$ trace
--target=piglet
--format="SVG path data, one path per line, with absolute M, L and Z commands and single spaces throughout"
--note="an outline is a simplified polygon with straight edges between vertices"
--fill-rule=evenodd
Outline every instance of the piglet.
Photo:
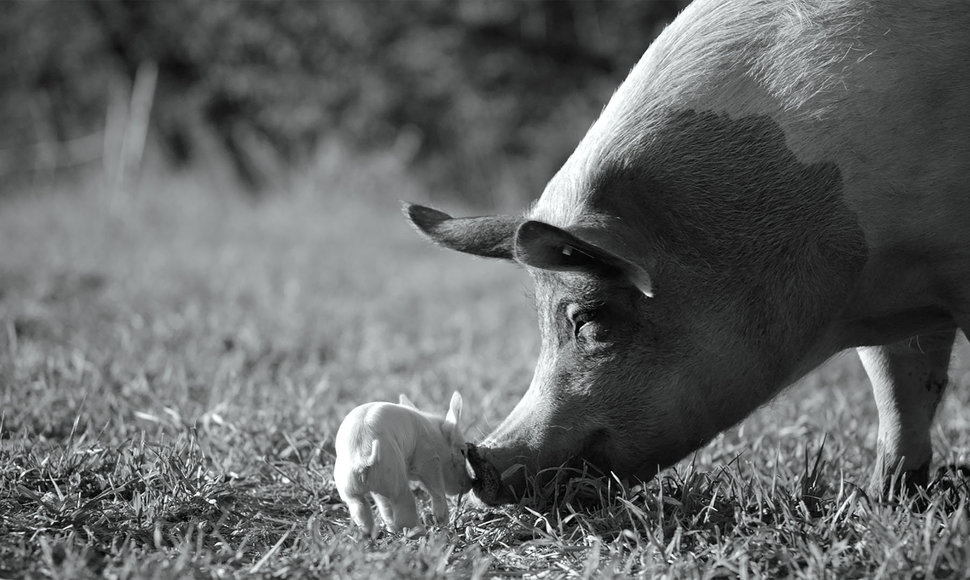
M 374 520 L 367 495 L 373 495 L 385 524 L 393 531 L 416 527 L 418 522 L 415 498 L 409 486 L 409 481 L 419 481 L 431 495 L 434 515 L 439 522 L 447 522 L 448 510 L 445 494 L 457 495 L 469 491 L 472 483 L 465 464 L 466 445 L 458 424 L 463 401 L 457 391 L 452 396 L 447 414 L 444 418 L 421 411 L 402 394 L 399 403 L 373 402 L 356 407 L 345 418 L 338 430 L 335 441 L 336 455 L 334 478 L 339 495 L 348 506 L 353 520 L 367 535 L 374 532 Z

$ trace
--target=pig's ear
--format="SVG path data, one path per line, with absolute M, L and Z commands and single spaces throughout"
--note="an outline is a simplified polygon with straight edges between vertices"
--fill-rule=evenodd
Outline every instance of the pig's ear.
M 399 405 L 411 408 L 411 409 L 418 410 L 415 404 L 404 394 L 400 394 L 399 399 Z
M 513 246 L 516 229 L 524 222 L 524 218 L 516 216 L 492 216 L 453 218 L 447 214 L 424 206 L 402 203 L 403 211 L 409 220 L 421 234 L 433 242 L 449 249 L 480 256 L 513 260 Z
M 517 229 L 514 247 L 514 254 L 517 261 L 531 267 L 548 270 L 617 273 L 624 276 L 645 295 L 649 297 L 653 297 L 653 286 L 651 277 L 646 268 L 610 250 L 583 239 L 578 235 L 561 228 L 537 221 L 526 221 Z
M 462 399 L 460 394 L 456 390 L 453 394 L 450 401 L 449 409 L 443 423 L 442 428 L 445 436 L 452 441 L 457 441 L 460 434 L 459 424 L 461 415 L 462 405 Z

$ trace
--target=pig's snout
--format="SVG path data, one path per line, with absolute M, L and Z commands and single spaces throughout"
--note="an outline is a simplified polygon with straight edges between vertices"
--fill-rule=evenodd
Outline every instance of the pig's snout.
M 609 437 L 602 429 L 571 442 L 556 441 L 557 445 L 545 438 L 518 438 L 506 435 L 499 440 L 494 434 L 484 441 L 482 447 L 468 443 L 467 459 L 473 473 L 473 492 L 486 505 L 497 505 L 516 502 L 525 495 L 529 489 L 539 490 L 554 480 L 563 467 L 575 467 L 593 458 L 598 459 L 593 464 L 602 464 L 609 456 Z
M 481 448 L 470 442 L 467 445 L 467 458 L 473 474 L 472 488 L 476 496 L 484 503 L 488 505 L 498 505 L 516 502 L 516 496 L 512 489 L 524 490 L 525 478 L 525 470 L 521 468 L 517 470 L 510 468 L 502 472 L 495 466 L 492 449 Z

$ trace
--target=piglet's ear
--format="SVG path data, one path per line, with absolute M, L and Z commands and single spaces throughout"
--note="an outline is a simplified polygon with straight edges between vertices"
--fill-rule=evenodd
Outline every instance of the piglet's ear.
M 462 399 L 460 394 L 456 391 L 452 395 L 448 411 L 443 423 L 442 428 L 444 435 L 452 441 L 457 440 L 460 434 L 459 425 L 462 407 Z
M 399 399 L 399 405 L 411 408 L 411 409 L 418 410 L 415 404 L 404 394 L 400 394 Z

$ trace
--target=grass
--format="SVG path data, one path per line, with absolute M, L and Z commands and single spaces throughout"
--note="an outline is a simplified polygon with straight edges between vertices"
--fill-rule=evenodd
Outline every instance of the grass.
M 854 354 L 837 358 L 655 481 L 632 487 L 607 478 L 579 477 L 519 505 L 487 510 L 464 501 L 449 523 L 412 538 L 385 533 L 375 541 L 362 538 L 352 527 L 332 483 L 333 438 L 342 417 L 357 404 L 408 394 L 419 406 L 443 412 L 452 389 L 464 394 L 468 439 L 479 440 L 509 412 L 528 383 L 539 345 L 524 272 L 506 264 L 471 259 L 432 248 L 410 231 L 397 209 L 397 198 L 424 198 L 406 175 L 381 160 L 337 159 L 297 181 L 292 194 L 255 207 L 197 176 L 173 176 L 147 183 L 130 200 L 109 200 L 92 184 L 22 195 L 0 206 L 0 577 L 477 577 L 758 577 L 966 577 L 970 568 L 970 510 L 965 480 L 930 496 L 925 511 L 872 502 L 862 492 L 873 462 L 876 418 L 866 379 Z M 967 463 L 970 443 L 970 358 L 960 342 L 951 387 L 934 433 L 938 463 Z

